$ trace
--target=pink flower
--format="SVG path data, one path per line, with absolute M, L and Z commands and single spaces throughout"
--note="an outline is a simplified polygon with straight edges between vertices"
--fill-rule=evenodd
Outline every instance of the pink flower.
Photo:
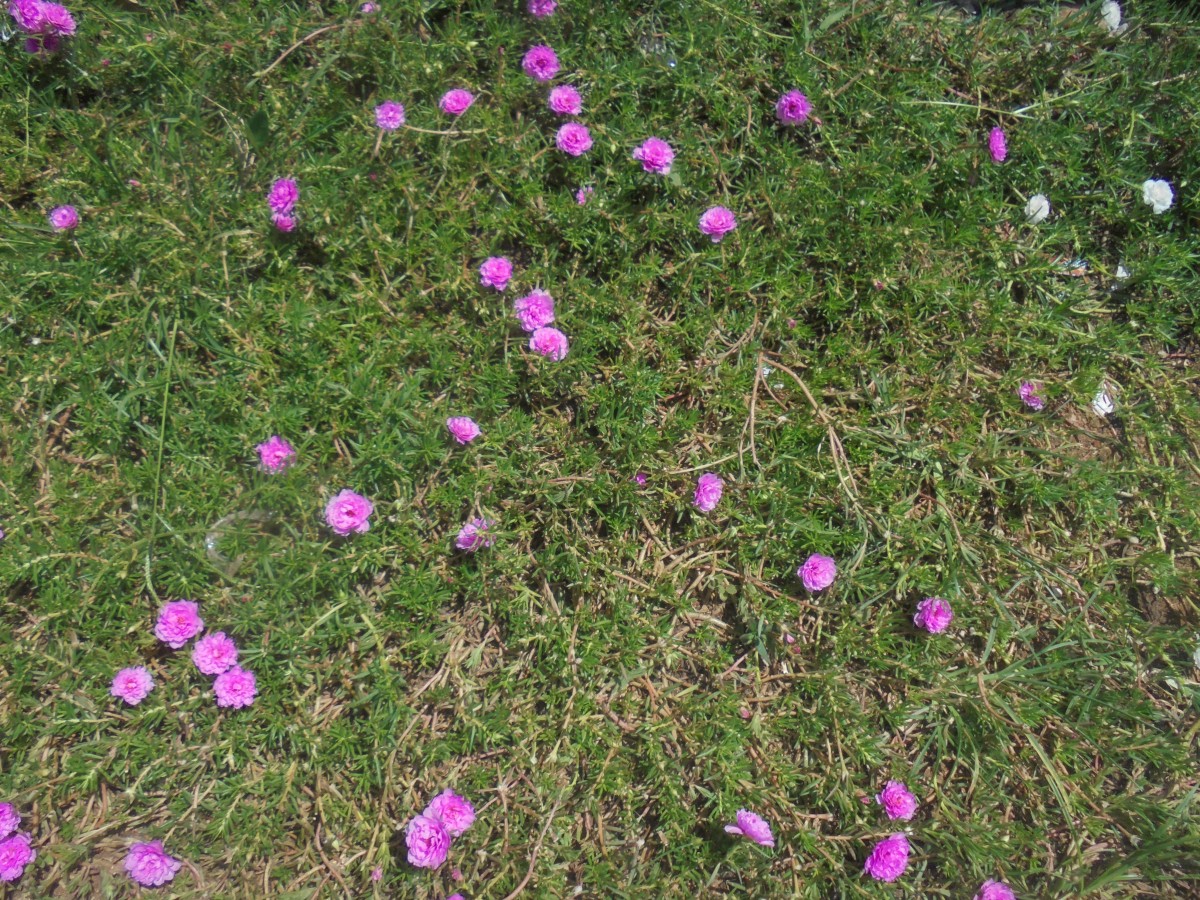
M 5 838 L 14 833 L 20 825 L 21 818 L 12 804 L 8 803 L 0 803 L 0 838 Z
M 551 89 L 548 99 L 548 105 L 553 112 L 559 115 L 579 115 L 582 111 L 582 99 L 577 89 L 569 85 L 561 85 Z
M 191 601 L 181 600 L 167 603 L 162 607 L 155 628 L 155 635 L 173 649 L 180 649 L 193 637 L 201 632 L 204 624 L 198 613 L 198 604 Z
M 468 91 L 464 89 L 452 89 L 444 94 L 439 102 L 439 108 L 447 115 L 460 116 L 473 104 L 475 97 Z
M 381 867 L 376 867 L 370 871 L 370 876 L 371 880 L 375 882 L 382 880 L 382 875 L 383 875 Z
M 443 863 L 447 856 L 451 838 L 446 828 L 440 820 L 425 815 L 418 815 L 409 822 L 406 828 L 406 843 L 408 850 L 407 858 L 410 864 L 417 867 L 435 869 Z
M 897 833 L 877 843 L 865 863 L 864 871 L 876 880 L 888 882 L 895 881 L 903 874 L 907 866 L 910 849 L 907 838 L 903 833 Z
M 787 126 L 795 126 L 803 123 L 808 119 L 812 109 L 812 104 L 804 94 L 797 90 L 792 90 L 783 94 L 776 103 L 776 116 L 781 123 Z
M 706 513 L 711 511 L 716 507 L 722 496 L 723 490 L 723 481 L 718 475 L 711 473 L 703 473 L 699 478 L 694 492 L 693 505 L 702 512 Z
M 1006 137 L 1004 131 L 999 127 L 993 127 L 989 133 L 988 141 L 990 153 L 995 163 L 999 163 L 1004 161 L 1007 156 L 1007 152 Z
M 296 218 L 290 213 L 273 213 L 271 221 L 279 231 L 287 233 L 293 231 L 297 224 Z
M 238 709 L 250 706 L 257 694 L 256 679 L 253 673 L 236 665 L 217 676 L 214 682 L 214 689 L 217 705 L 221 707 Z
M 928 598 L 917 604 L 917 612 L 914 618 L 914 624 L 934 634 L 943 632 L 949 625 L 953 618 L 953 612 L 948 602 L 940 598 Z
M 203 636 L 195 645 L 192 656 L 193 661 L 199 671 L 207 675 L 220 675 L 235 665 L 238 659 L 238 650 L 235 642 L 222 631 Z
M 439 820 L 445 827 L 451 837 L 458 837 L 464 833 L 475 820 L 476 816 L 473 804 L 450 789 L 446 789 L 432 800 L 422 815 Z
M 80 218 L 76 209 L 70 205 L 57 206 L 49 212 L 48 218 L 51 226 L 55 231 L 61 232 L 73 230 L 79 225 Z
M 714 206 L 705 211 L 699 219 L 699 228 L 702 233 L 710 237 L 714 243 L 721 241 L 725 235 L 737 227 L 736 219 L 732 211 L 722 206 Z
M 134 843 L 131 847 L 124 863 L 125 868 L 132 880 L 140 885 L 148 887 L 156 887 L 171 882 L 182 866 L 182 862 L 166 853 L 161 839 L 146 843 Z
M 822 590 L 830 586 L 835 579 L 837 572 L 835 560 L 830 557 L 814 553 L 797 569 L 797 575 L 801 580 L 807 590 L 814 592 Z
M 529 349 L 556 362 L 562 360 L 568 355 L 569 343 L 565 334 L 556 328 L 550 327 L 542 327 L 535 330 L 531 335 L 529 343 Z
M 76 30 L 76 24 L 71 14 L 65 7 L 53 2 L 42 2 L 43 30 L 46 34 L 72 36 Z
M 25 33 L 41 33 L 44 23 L 44 15 L 42 9 L 42 0 L 11 0 L 8 7 L 8 11 L 18 28 Z
M 635 474 L 633 479 L 635 483 L 639 486 L 643 486 L 647 483 L 648 477 L 645 472 L 639 472 Z
M 375 107 L 376 125 L 384 131 L 395 131 L 406 122 L 404 106 L 394 101 L 386 101 Z
M 70 12 L 64 6 L 45 0 L 13 0 L 9 4 L 8 10 L 19 30 L 29 34 L 47 35 L 45 50 L 51 53 L 58 49 L 57 35 L 71 36 L 76 32 L 76 24 Z
M 918 805 L 915 796 L 909 792 L 905 784 L 897 781 L 892 780 L 887 782 L 883 790 L 875 796 L 875 801 L 883 806 L 885 812 L 889 819 L 896 820 L 911 820 L 915 814 Z
M 560 67 L 558 58 L 552 48 L 546 45 L 535 45 L 528 50 L 522 60 L 522 68 L 527 75 L 540 82 L 546 82 L 552 80 L 558 72 Z
M 532 332 L 555 321 L 554 310 L 554 298 L 548 293 L 541 290 L 534 290 L 527 296 L 517 299 L 514 304 L 514 311 L 523 330 Z
M 297 182 L 289 178 L 282 178 L 276 180 L 272 185 L 268 194 L 268 205 L 273 212 L 280 213 L 291 213 L 299 199 L 299 191 Z
M 593 142 L 587 127 L 580 124 L 571 122 L 563 125 L 557 130 L 555 142 L 559 150 L 574 157 L 579 157 L 592 148 Z
M 773 848 L 775 844 L 771 829 L 767 822 L 757 814 L 741 808 L 736 815 L 736 824 L 726 825 L 724 830 L 728 833 L 741 835 L 760 845 Z
M 339 535 L 346 536 L 353 532 L 366 533 L 370 527 L 369 518 L 373 511 L 373 504 L 366 498 L 349 489 L 344 489 L 329 500 L 325 509 L 325 518 L 328 525 Z
M 13 882 L 20 878 L 24 871 L 24 867 L 36 859 L 37 853 L 31 846 L 32 840 L 28 834 L 15 834 L 0 842 L 0 882 Z
M 481 430 L 475 421 L 468 417 L 451 417 L 446 420 L 446 426 L 457 442 L 464 445 L 470 442 L 481 434 Z
M 650 137 L 643 144 L 632 151 L 632 157 L 642 163 L 644 171 L 665 176 L 670 173 L 675 153 L 667 142 L 655 137 Z
M 260 468 L 269 473 L 276 473 L 286 468 L 296 457 L 295 451 L 288 441 L 277 435 L 273 435 L 266 441 L 255 446 L 260 459 Z
M 538 18 L 542 18 L 550 16 L 555 12 L 557 5 L 556 0 L 528 0 L 527 8 L 530 14 Z
M 145 667 L 130 667 L 121 670 L 114 676 L 110 690 L 111 696 L 121 699 L 130 706 L 136 706 L 150 693 L 154 686 L 153 677 Z
M 375 13 L 378 9 L 378 5 L 372 2 L 365 2 L 360 7 L 360 12 L 366 15 Z
M 455 542 L 458 549 L 473 553 L 479 549 L 493 546 L 494 539 L 489 533 L 494 523 L 491 519 L 475 518 L 462 525 Z
M 1002 882 L 992 880 L 988 880 L 982 884 L 973 900 L 1016 900 L 1016 895 L 1009 886 Z
M 588 201 L 594 192 L 594 188 L 590 186 L 579 187 L 575 195 L 575 198 L 578 205 L 585 205 Z
M 1040 395 L 1041 385 L 1034 382 L 1022 381 L 1019 387 L 1018 392 L 1019 397 L 1027 407 L 1036 411 L 1041 411 L 1044 407 L 1044 400 Z
M 456 893 L 446 898 L 446 900 L 466 900 L 461 893 Z M 553 0 L 550 1 L 553 2 Z
M 498 291 L 504 291 L 514 271 L 511 263 L 506 257 L 489 257 L 479 267 L 481 285 L 493 288 Z

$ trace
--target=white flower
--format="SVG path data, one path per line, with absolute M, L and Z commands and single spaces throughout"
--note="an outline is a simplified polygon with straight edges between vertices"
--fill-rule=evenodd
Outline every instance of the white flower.
M 1091 405 L 1093 410 L 1098 416 L 1105 417 L 1115 411 L 1115 404 L 1111 396 L 1104 385 L 1100 387 L 1093 399 Z
M 1116 271 L 1115 275 L 1118 280 L 1125 280 L 1129 278 L 1131 274 L 1129 270 L 1125 268 L 1122 264 L 1119 264 Z
M 1152 206 L 1154 214 L 1162 214 L 1173 204 L 1174 198 L 1173 190 L 1167 181 L 1150 179 L 1142 184 L 1144 202 Z
M 1100 13 L 1103 20 L 1111 33 L 1116 33 L 1120 27 L 1122 18 L 1122 11 L 1119 3 L 1114 0 L 1104 0 L 1100 7 Z
M 1042 194 L 1036 194 L 1029 199 L 1025 207 L 1025 214 L 1027 222 L 1032 225 L 1036 225 L 1042 222 L 1049 216 L 1051 209 L 1048 198 Z

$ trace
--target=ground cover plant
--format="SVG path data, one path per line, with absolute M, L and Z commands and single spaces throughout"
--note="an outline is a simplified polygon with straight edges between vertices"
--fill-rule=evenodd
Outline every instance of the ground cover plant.
M 698 1 L 678 4 L 483 2 L 76 4 L 65 14 L 33 1 L 13 6 L 0 59 L 0 849 L 0 897 L 362 897 L 1195 897 L 1200 870 L 1196 817 L 1198 452 L 1197 263 L 1200 26 L 1171 3 L 1042 7 L 972 18 L 935 4 Z

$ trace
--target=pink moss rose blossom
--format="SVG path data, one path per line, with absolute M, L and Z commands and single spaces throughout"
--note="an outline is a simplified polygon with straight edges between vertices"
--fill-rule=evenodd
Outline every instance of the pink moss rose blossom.
M 461 836 L 475 821 L 476 815 L 473 805 L 468 801 L 450 789 L 446 789 L 432 800 L 422 815 L 440 820 L 452 838 Z
M 439 102 L 439 107 L 443 113 L 457 117 L 466 112 L 474 102 L 475 98 L 471 92 L 464 89 L 453 89 L 444 93 Z
M 408 862 L 415 867 L 435 869 L 444 863 L 448 853 L 451 837 L 443 823 L 437 819 L 423 814 L 415 817 L 407 824 L 405 835 Z
M 557 7 L 557 0 L 528 0 L 527 9 L 530 14 L 538 18 L 543 18 L 551 16 L 555 11 Z
M 563 125 L 557 131 L 555 141 L 557 148 L 561 151 L 573 157 L 580 157 L 593 147 L 593 141 L 587 127 L 578 123 L 571 122 Z
M 560 68 L 559 60 L 553 49 L 547 45 L 535 45 L 528 50 L 522 60 L 522 68 L 527 75 L 540 82 L 548 82 L 556 76 Z
M 53 208 L 48 215 L 48 219 L 51 226 L 57 232 L 73 231 L 79 224 L 80 218 L 74 206 L 64 205 Z
M 469 417 L 451 417 L 446 420 L 447 429 L 458 443 L 465 445 L 481 435 L 481 430 L 476 422 Z
M 0 839 L 6 838 L 12 834 L 18 829 L 21 822 L 21 818 L 12 803 L 0 803 Z
M 699 228 L 702 233 L 711 238 L 712 242 L 716 243 L 721 241 L 725 235 L 734 230 L 737 226 L 736 218 L 733 212 L 722 206 L 713 206 L 704 212 L 699 218 Z
M 993 127 L 989 133 L 988 142 L 990 153 L 994 162 L 999 163 L 1004 161 L 1007 156 L 1007 148 L 1005 132 L 999 127 Z
M 338 535 L 346 536 L 352 533 L 365 533 L 369 531 L 370 525 L 369 518 L 373 512 L 373 504 L 367 498 L 348 489 L 344 489 L 329 499 L 325 509 L 325 518 L 327 523 Z
M 554 299 L 549 293 L 538 289 L 525 296 L 516 300 L 514 304 L 514 312 L 523 330 L 533 332 L 554 322 Z
M 255 448 L 259 456 L 261 470 L 270 473 L 277 473 L 288 467 L 295 460 L 296 452 L 289 442 L 278 435 L 272 435 L 268 440 L 259 444 Z
M 707 513 L 715 509 L 723 494 L 723 481 L 719 476 L 713 473 L 703 473 L 698 479 L 693 498 L 693 505 L 702 512 Z
M 577 205 L 585 205 L 594 193 L 594 188 L 590 186 L 583 186 L 576 191 L 575 198 Z
M 1018 389 L 1018 394 L 1023 403 L 1029 408 L 1035 411 L 1041 411 L 1044 407 L 1044 399 L 1040 396 L 1041 385 L 1035 382 L 1026 381 L 1022 381 Z
M 25 867 L 36 859 L 37 854 L 32 845 L 32 839 L 28 834 L 18 833 L 0 841 L 0 882 L 12 882 L 17 880 L 22 876 Z
M 837 572 L 835 560 L 830 557 L 814 553 L 797 569 L 797 574 L 808 591 L 815 592 L 823 590 L 831 585 L 835 579 Z
M 456 538 L 455 544 L 458 549 L 468 552 L 473 553 L 480 549 L 492 546 L 495 539 L 488 533 L 494 524 L 493 520 L 476 517 L 464 524 L 460 529 Z
M 804 123 L 809 118 L 812 108 L 812 104 L 804 94 L 797 90 L 791 90 L 781 95 L 776 104 L 776 117 L 784 126 L 794 126 Z
M 214 682 L 214 691 L 218 707 L 238 709 L 251 706 L 257 694 L 256 679 L 254 673 L 235 665 L 228 670 L 217 676 Z
M 182 867 L 182 862 L 166 853 L 161 839 L 150 842 L 133 844 L 126 857 L 124 866 L 131 879 L 139 885 L 147 887 L 158 887 L 171 881 Z
M 642 163 L 644 171 L 665 176 L 670 173 L 675 155 L 673 150 L 667 142 L 657 137 L 650 137 L 632 151 L 632 158 Z
M 878 842 L 865 862 L 864 871 L 873 878 L 879 881 L 892 882 L 898 879 L 904 872 L 907 867 L 910 849 L 907 837 L 902 833 L 897 833 Z
M 945 631 L 953 619 L 953 614 L 950 604 L 942 598 L 931 597 L 921 601 L 917 606 L 917 610 L 913 621 L 917 626 L 935 634 Z
M 479 269 L 481 285 L 494 288 L 496 291 L 503 292 L 512 277 L 513 269 L 511 262 L 506 257 L 489 257 L 481 264 Z
M 268 194 L 268 205 L 274 213 L 290 213 L 297 204 L 299 197 L 299 190 L 297 182 L 290 178 L 281 178 L 273 182 Z
M 760 816 L 755 813 L 745 809 L 739 809 L 736 815 L 736 824 L 726 825 L 724 829 L 727 833 L 741 835 L 762 846 L 773 848 L 776 844 L 769 824 Z
M 565 358 L 569 350 L 569 343 L 565 334 L 556 328 L 550 327 L 542 327 L 535 330 L 531 335 L 529 343 L 530 350 L 556 362 Z
M 579 115 L 582 111 L 582 97 L 576 88 L 570 85 L 560 85 L 551 89 L 548 98 L 548 105 L 553 112 L 558 115 Z
M 204 674 L 214 676 L 226 672 L 238 662 L 238 649 L 235 642 L 222 631 L 203 636 L 193 648 L 192 659 L 198 670 Z
M 973 900 L 1016 900 L 1016 896 L 1012 889 L 1005 883 L 989 879 L 981 885 L 977 893 Z
M 113 679 L 110 689 L 110 695 L 122 700 L 130 706 L 136 706 L 151 692 L 154 686 L 154 681 L 150 672 L 144 667 L 127 667 L 117 672 Z
M 198 604 L 191 601 L 181 600 L 167 603 L 162 607 L 155 628 L 155 636 L 173 649 L 181 649 L 191 638 L 202 632 L 204 624 L 198 613 Z
M 406 120 L 404 106 L 397 102 L 388 100 L 375 107 L 375 117 L 377 127 L 384 131 L 392 132 L 404 125 Z
M 918 804 L 915 796 L 909 791 L 904 783 L 892 780 L 887 782 L 882 791 L 875 796 L 875 801 L 882 806 L 889 819 L 896 820 L 911 820 L 915 814 Z

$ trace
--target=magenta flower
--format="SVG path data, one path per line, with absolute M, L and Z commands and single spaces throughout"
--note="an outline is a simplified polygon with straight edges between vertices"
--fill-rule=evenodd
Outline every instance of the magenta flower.
M 59 4 L 51 2 L 41 2 L 41 6 L 44 23 L 43 31 L 50 35 L 58 35 L 71 36 L 76 32 L 76 24 L 71 14 L 66 8 Z
M 1006 137 L 1004 131 L 999 127 L 993 127 L 989 133 L 988 141 L 990 153 L 995 163 L 999 163 L 1004 161 L 1007 156 L 1007 152 Z
M 794 126 L 802 124 L 809 118 L 812 108 L 812 104 L 804 94 L 797 90 L 791 90 L 781 95 L 776 104 L 776 117 L 784 126 Z
M 296 454 L 294 449 L 289 442 L 277 435 L 273 435 L 266 441 L 255 446 L 260 459 L 260 468 L 264 471 L 270 473 L 276 473 L 283 470 L 294 461 Z
M 835 579 L 837 572 L 835 560 L 830 557 L 814 553 L 798 568 L 797 574 L 808 591 L 815 592 L 822 590 L 830 586 Z
M 154 686 L 153 677 L 145 667 L 130 667 L 121 670 L 114 676 L 110 689 L 111 696 L 121 699 L 130 706 L 136 706 L 150 693 Z
M 0 839 L 5 838 L 12 834 L 18 829 L 21 819 L 14 806 L 10 803 L 0 803 Z
M 555 12 L 557 5 L 556 0 L 528 0 L 527 8 L 530 14 L 538 18 L 543 18 L 551 16 Z
M 593 141 L 586 126 L 573 122 L 562 125 L 557 131 L 555 142 L 559 150 L 573 157 L 580 157 L 593 147 Z
M 527 75 L 540 82 L 546 82 L 552 80 L 558 72 L 560 67 L 558 58 L 552 48 L 546 45 L 535 45 L 528 50 L 522 60 L 522 68 Z
M 475 820 L 476 816 L 473 804 L 450 789 L 446 789 L 432 800 L 422 815 L 439 820 L 452 838 L 461 836 Z
M 256 679 L 254 673 L 236 665 L 216 677 L 214 681 L 214 689 L 217 705 L 221 707 L 238 709 L 250 706 L 257 694 Z
M 563 359 L 568 355 L 569 343 L 565 334 L 556 328 L 550 327 L 542 327 L 535 330 L 531 335 L 529 343 L 530 350 L 557 362 Z
M 448 853 L 451 837 L 443 823 L 437 819 L 426 815 L 418 815 L 409 822 L 406 828 L 406 843 L 408 850 L 407 858 L 410 864 L 417 867 L 436 869 L 445 861 Z
M 25 867 L 36 859 L 37 853 L 32 847 L 32 840 L 29 835 L 18 833 L 0 841 L 0 882 L 13 882 L 21 877 Z
M 371 870 L 370 877 L 372 881 L 377 882 L 381 881 L 383 876 L 382 867 L 377 866 Z
M 506 257 L 489 257 L 479 267 L 481 285 L 491 287 L 500 292 L 504 291 L 512 276 L 513 270 L 511 262 Z
M 575 198 L 578 205 L 585 205 L 588 201 L 594 192 L 594 188 L 590 186 L 579 187 L 575 195 Z
M 180 649 L 193 637 L 201 632 L 204 624 L 198 613 L 198 604 L 191 601 L 181 600 L 167 603 L 162 607 L 155 628 L 155 635 L 173 649 Z
M 562 115 L 579 115 L 582 111 L 582 99 L 577 89 L 569 85 L 561 85 L 550 89 L 548 100 L 548 105 L 555 114 Z
M 461 527 L 455 542 L 458 549 L 473 553 L 480 549 L 492 546 L 495 538 L 490 535 L 490 530 L 494 524 L 492 520 L 481 518 L 473 518 Z
M 147 887 L 158 887 L 171 881 L 182 867 L 182 862 L 166 853 L 161 839 L 146 843 L 134 843 L 131 847 L 124 863 L 125 868 L 132 880 L 138 884 Z
M 714 206 L 705 211 L 699 219 L 699 228 L 702 233 L 710 237 L 714 243 L 720 242 L 725 235 L 737 227 L 736 219 L 733 212 L 722 206 Z
M 48 215 L 49 223 L 54 230 L 59 232 L 70 231 L 79 226 L 80 218 L 76 209 L 70 205 L 64 205 L 53 208 Z
M 1034 382 L 1022 381 L 1018 390 L 1018 394 L 1023 403 L 1028 407 L 1036 411 L 1041 411 L 1044 407 L 1044 400 L 1040 395 L 1041 385 Z
M 533 291 L 527 296 L 517 299 L 514 304 L 514 311 L 524 331 L 533 332 L 554 322 L 554 299 L 550 294 L 539 289 Z
M 642 163 L 644 171 L 665 176 L 670 173 L 675 154 L 668 143 L 656 137 L 650 137 L 643 144 L 632 151 L 632 157 Z
M 273 213 L 271 220 L 274 225 L 279 231 L 287 233 L 293 231 L 297 224 L 297 220 L 295 216 L 290 213 Z
M 238 659 L 238 649 L 235 642 L 222 631 L 203 636 L 195 645 L 192 655 L 193 661 L 199 671 L 207 675 L 220 675 L 235 665 Z
M 376 124 L 379 128 L 388 132 L 396 130 L 406 123 L 404 105 L 394 101 L 386 101 L 375 107 Z
M 886 783 L 883 790 L 875 796 L 875 801 L 884 807 L 885 814 L 892 820 L 911 820 L 915 814 L 918 804 L 914 795 L 909 791 L 904 783 L 891 780 Z
M 760 845 L 773 848 L 775 843 L 770 826 L 762 817 L 748 810 L 740 809 L 736 815 L 736 824 L 725 825 L 724 830 L 728 833 L 741 835 Z
M 723 481 L 718 475 L 711 473 L 705 473 L 700 475 L 694 492 L 693 505 L 702 512 L 706 513 L 712 511 L 720 501 L 723 491 Z
M 297 204 L 299 197 L 299 191 L 297 182 L 289 178 L 281 178 L 273 182 L 267 197 L 269 207 L 275 213 L 290 213 Z
M 633 481 L 639 486 L 643 486 L 647 483 L 648 477 L 645 472 L 637 472 L 633 478 Z
M 325 509 L 325 518 L 328 525 L 339 535 L 346 536 L 353 532 L 358 533 L 366 533 L 370 527 L 369 518 L 373 512 L 373 504 L 366 498 L 348 489 L 344 489 L 329 500 Z
M 864 871 L 873 878 L 880 881 L 891 882 L 899 878 L 904 872 L 907 866 L 910 849 L 907 838 L 903 833 L 897 833 L 877 843 L 864 864 Z
M 914 622 L 917 626 L 925 629 L 931 633 L 940 633 L 946 630 L 953 618 L 953 613 L 949 603 L 941 598 L 927 598 L 918 604 Z
M 20 31 L 32 34 L 40 33 L 44 25 L 43 5 L 42 0 L 11 0 L 8 7 L 8 11 Z
M 1016 896 L 1012 889 L 1004 883 L 989 879 L 980 886 L 979 890 L 973 900 L 1016 900 Z
M 46 36 L 44 49 L 48 52 L 53 52 L 59 48 L 58 35 L 70 36 L 76 32 L 76 24 L 70 12 L 64 6 L 45 0 L 11 0 L 8 10 L 19 30 L 25 33 Z
M 481 435 L 481 430 L 475 421 L 469 417 L 451 417 L 446 420 L 446 426 L 457 442 L 465 445 Z
M 378 5 L 373 2 L 365 2 L 360 7 L 360 12 L 366 15 L 375 13 L 378 9 Z
M 454 116 L 460 116 L 473 104 L 475 97 L 468 91 L 464 89 L 452 89 L 444 94 L 439 101 L 439 107 L 443 113 Z

